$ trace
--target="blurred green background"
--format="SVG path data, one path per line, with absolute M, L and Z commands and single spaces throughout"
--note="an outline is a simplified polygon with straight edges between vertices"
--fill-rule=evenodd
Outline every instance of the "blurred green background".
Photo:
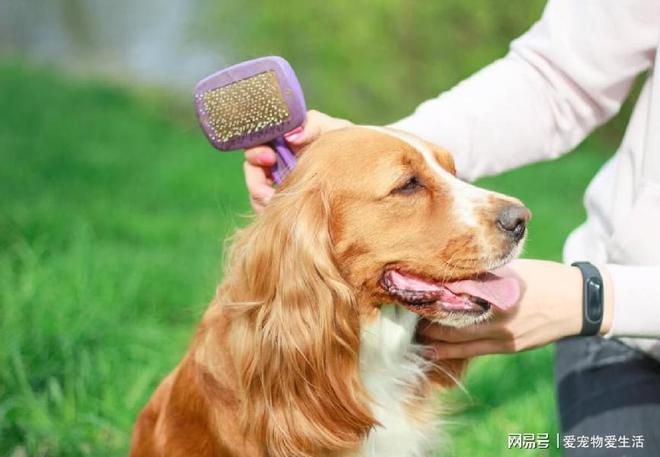
M 223 239 L 244 221 L 249 209 L 243 183 L 240 153 L 220 154 L 210 147 L 195 124 L 189 93 L 197 79 L 222 66 L 265 54 L 281 54 L 291 62 L 302 82 L 309 106 L 356 122 L 377 124 L 392 121 L 506 52 L 509 41 L 526 30 L 542 12 L 543 0 L 464 0 L 294 1 L 282 2 L 249 0 L 156 2 L 149 0 L 115 2 L 58 0 L 45 4 L 32 0 L 10 0 L 0 6 L 0 456 L 125 456 L 134 418 L 164 375 L 178 362 L 219 279 Z M 551 347 L 511 356 L 490 356 L 475 360 L 465 382 L 467 393 L 456 391 L 447 399 L 455 413 L 448 419 L 449 441 L 439 446 L 437 456 L 559 456 L 559 450 L 506 450 L 508 432 L 557 432 Z M 616 146 L 629 105 L 619 117 L 571 155 L 552 163 L 539 164 L 480 182 L 484 186 L 521 197 L 534 212 L 526 256 L 559 260 L 564 236 L 584 218 L 581 200 L 587 182 Z

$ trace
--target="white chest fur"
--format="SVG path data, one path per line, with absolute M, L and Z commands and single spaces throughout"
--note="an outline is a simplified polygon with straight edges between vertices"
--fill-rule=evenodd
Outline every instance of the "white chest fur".
M 435 427 L 411 418 L 406 410 L 406 403 L 410 401 L 413 389 L 409 387 L 416 385 L 424 376 L 424 360 L 416 354 L 413 338 L 418 316 L 396 305 L 386 305 L 382 307 L 379 319 L 363 327 L 361 334 L 361 372 L 362 380 L 372 398 L 372 412 L 381 425 L 373 430 L 363 444 L 362 453 L 363 457 L 424 457 L 436 437 L 434 431 Z

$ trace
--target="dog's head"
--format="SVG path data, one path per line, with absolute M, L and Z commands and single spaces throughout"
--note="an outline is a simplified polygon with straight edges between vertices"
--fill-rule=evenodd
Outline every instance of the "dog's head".
M 377 315 L 382 304 L 396 303 L 430 320 L 459 327 L 487 318 L 493 306 L 508 307 L 516 298 L 515 282 L 493 276 L 488 272 L 518 255 L 530 213 L 515 199 L 477 188 L 456 179 L 450 153 L 402 132 L 382 128 L 352 127 L 325 134 L 305 150 L 295 169 L 260 216 L 250 226 L 236 234 L 225 282 L 231 304 L 239 304 L 234 327 L 235 355 L 242 388 L 246 396 L 246 424 L 280 455 L 319 455 L 329 449 L 351 449 L 375 423 L 367 404 L 358 369 L 361 324 Z
M 452 157 L 448 152 L 406 133 L 384 128 L 353 127 L 332 132 L 322 137 L 308 148 L 289 184 L 282 189 L 282 194 L 310 191 L 323 203 L 333 258 L 342 276 L 357 293 L 362 314 L 385 303 L 398 303 L 428 319 L 447 325 L 460 326 L 478 322 L 492 314 L 492 307 L 506 308 L 515 302 L 518 292 L 516 280 L 497 277 L 488 271 L 503 265 L 518 254 L 525 236 L 530 212 L 516 199 L 475 187 L 456 178 Z

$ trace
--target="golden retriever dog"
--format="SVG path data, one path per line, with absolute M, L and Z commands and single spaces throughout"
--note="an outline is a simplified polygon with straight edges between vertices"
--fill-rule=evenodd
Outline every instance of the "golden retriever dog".
M 306 148 L 297 165 L 262 214 L 234 235 L 224 276 L 183 360 L 163 381 L 136 421 L 131 457 L 243 457 L 426 456 L 439 431 L 433 398 L 437 390 L 454 384 L 465 367 L 463 359 L 434 364 L 421 357 L 422 346 L 414 337 L 420 318 L 455 327 L 480 323 L 491 315 L 493 307 L 505 308 L 517 301 L 517 281 L 489 273 L 518 255 L 530 213 L 516 199 L 477 188 L 456 178 L 451 154 L 408 134 L 387 128 L 350 127 L 328 133 Z

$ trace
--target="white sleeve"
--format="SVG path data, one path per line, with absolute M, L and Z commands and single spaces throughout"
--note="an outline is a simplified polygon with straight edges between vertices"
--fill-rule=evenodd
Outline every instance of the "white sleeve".
M 660 20 L 660 0 L 550 0 L 540 20 L 525 34 L 513 42 L 508 54 L 441 95 L 420 105 L 412 115 L 393 124 L 397 128 L 416 134 L 449 150 L 454 154 L 458 173 L 464 179 L 473 180 L 481 176 L 499 173 L 532 162 L 554 158 L 570 150 L 595 128 L 616 114 L 629 91 L 636 75 L 650 67 L 654 55 Z
M 613 318 L 608 337 L 625 337 L 660 338 L 660 306 L 656 286 L 660 281 L 660 266 L 628 266 L 609 264 L 605 266 L 610 275 L 613 292 Z

